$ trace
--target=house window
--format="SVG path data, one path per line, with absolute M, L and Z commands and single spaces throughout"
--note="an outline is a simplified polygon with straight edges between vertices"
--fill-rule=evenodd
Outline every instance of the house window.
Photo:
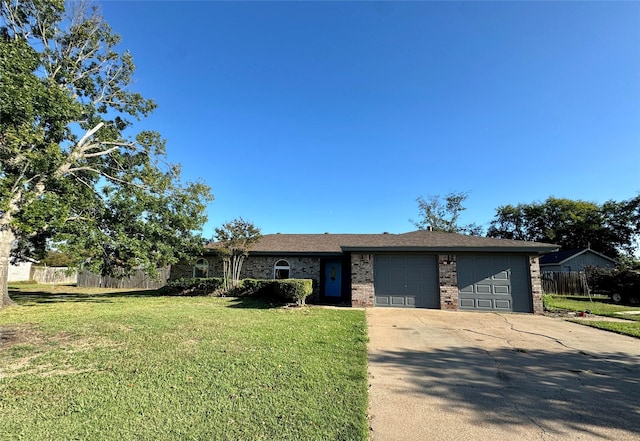
M 278 261 L 277 261 L 274 267 L 274 279 L 288 279 L 290 274 L 290 267 L 289 263 L 285 260 L 280 260 Z
M 207 260 L 203 258 L 197 260 L 193 270 L 193 277 L 196 278 L 207 278 L 209 275 L 209 264 Z

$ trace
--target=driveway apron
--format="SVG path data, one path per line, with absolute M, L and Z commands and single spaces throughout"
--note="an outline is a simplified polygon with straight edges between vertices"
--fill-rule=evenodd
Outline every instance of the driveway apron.
M 372 308 L 367 310 L 369 334 L 370 413 L 371 435 L 373 441 L 421 440 L 640 440 L 640 340 L 544 316 L 515 314 L 452 312 L 421 309 Z

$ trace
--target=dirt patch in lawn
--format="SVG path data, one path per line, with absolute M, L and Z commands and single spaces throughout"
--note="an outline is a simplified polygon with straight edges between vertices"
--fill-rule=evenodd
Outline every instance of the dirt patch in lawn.
M 631 321 L 626 319 L 604 316 L 586 313 L 582 313 L 573 311 L 554 311 L 552 312 L 548 311 L 544 314 L 550 317 L 563 318 L 568 320 L 572 320 L 577 319 L 587 321 L 596 321 L 619 322 L 624 322 L 628 323 Z
M 0 353 L 15 345 L 22 344 L 35 344 L 33 345 L 41 344 L 44 340 L 42 333 L 36 330 L 33 324 L 21 324 L 19 325 L 10 325 L 0 326 Z
M 0 326 L 0 379 L 13 377 L 26 374 L 44 376 L 73 374 L 90 371 L 94 369 L 77 369 L 63 361 L 53 365 L 43 360 L 54 351 L 61 352 L 63 358 L 70 358 L 74 353 L 91 350 L 97 347 L 113 346 L 108 342 L 97 339 L 81 338 L 69 333 L 46 334 L 38 330 L 34 324 L 22 324 Z

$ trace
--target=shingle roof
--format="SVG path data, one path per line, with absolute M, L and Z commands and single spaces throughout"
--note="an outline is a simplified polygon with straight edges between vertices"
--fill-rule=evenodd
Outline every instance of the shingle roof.
M 603 254 L 593 250 L 589 248 L 585 248 L 581 249 L 564 250 L 551 253 L 545 255 L 540 258 L 540 265 L 549 265 L 560 264 L 570 259 L 575 256 L 588 252 L 592 253 L 617 264 L 618 262 L 614 259 Z
M 419 230 L 401 234 L 271 234 L 263 236 L 250 250 L 251 254 L 293 253 L 298 254 L 341 253 L 347 251 L 420 251 L 425 252 L 432 251 L 456 252 L 465 251 L 546 253 L 557 249 L 557 245 L 534 242 L 519 241 L 462 235 L 458 234 Z M 206 246 L 212 250 L 218 247 L 220 243 L 214 242 Z
M 540 264 L 556 264 L 584 251 L 584 249 L 574 249 L 572 250 L 566 250 L 550 253 L 545 255 L 540 258 Z

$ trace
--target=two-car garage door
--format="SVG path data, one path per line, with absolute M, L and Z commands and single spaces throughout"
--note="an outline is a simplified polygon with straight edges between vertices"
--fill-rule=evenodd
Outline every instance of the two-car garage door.
M 523 256 L 495 255 L 465 255 L 457 257 L 458 305 L 460 310 L 471 310 L 528 312 L 532 310 L 527 258 Z M 374 274 L 375 306 L 440 308 L 440 302 L 437 258 L 432 255 L 376 255 L 374 262 Z

